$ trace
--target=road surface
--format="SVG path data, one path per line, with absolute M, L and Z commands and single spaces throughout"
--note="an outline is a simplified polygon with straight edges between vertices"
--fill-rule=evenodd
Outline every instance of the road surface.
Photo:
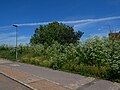
M 87 77 L 81 76 L 77 74 L 73 74 L 65 72 L 54 70 L 42 67 L 40 67 L 32 65 L 20 63 L 16 63 L 8 62 L 6 63 L 1 63 L 0 65 L 16 69 L 22 71 L 26 72 L 32 75 L 39 77 L 44 78 L 50 81 L 57 83 L 66 87 L 68 87 L 74 90 L 120 90 L 120 84 L 118 83 L 114 83 L 110 81 L 105 80 L 101 80 L 90 77 Z

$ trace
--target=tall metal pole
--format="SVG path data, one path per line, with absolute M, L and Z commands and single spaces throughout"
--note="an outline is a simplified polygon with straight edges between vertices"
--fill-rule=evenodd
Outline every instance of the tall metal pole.
M 15 28 L 16 26 L 16 48 L 15 46 L 16 50 L 16 61 L 18 57 L 17 47 L 18 43 L 18 26 L 17 25 L 13 25 Z
M 18 41 L 17 43 L 18 39 L 18 30 L 16 26 L 16 61 L 17 59 L 18 54 L 17 51 L 17 45 Z

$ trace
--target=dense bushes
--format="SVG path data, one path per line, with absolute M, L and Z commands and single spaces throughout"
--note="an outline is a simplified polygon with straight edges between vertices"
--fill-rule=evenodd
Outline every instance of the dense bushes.
M 72 72 L 81 74 L 81 75 L 98 77 L 106 79 L 115 81 L 120 82 L 120 41 L 114 41 L 114 42 L 109 40 L 105 37 L 102 38 L 96 37 L 92 38 L 90 38 L 82 42 L 79 42 L 75 44 L 68 44 L 62 45 L 57 42 L 53 42 L 53 44 L 49 46 L 46 43 L 43 45 L 29 46 L 31 45 L 24 46 L 20 45 L 18 49 L 19 54 L 19 58 L 21 62 L 33 64 L 47 67 L 60 70 Z M 0 48 L 0 54 L 4 49 L 4 52 L 9 50 L 10 54 L 14 54 L 14 48 L 8 48 L 6 45 L 5 47 L 9 49 L 2 48 L 4 47 L 2 45 Z M 2 58 L 4 58 L 3 56 Z
M 1 45 L 0 48 L 0 58 L 10 59 L 11 60 L 15 60 L 15 49 L 12 47 L 10 47 L 6 45 Z

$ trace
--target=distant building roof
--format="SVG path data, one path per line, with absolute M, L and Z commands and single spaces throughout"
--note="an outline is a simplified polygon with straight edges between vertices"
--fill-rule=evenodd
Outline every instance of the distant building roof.
M 120 31 L 116 33 L 109 33 L 109 38 L 112 40 L 120 40 Z

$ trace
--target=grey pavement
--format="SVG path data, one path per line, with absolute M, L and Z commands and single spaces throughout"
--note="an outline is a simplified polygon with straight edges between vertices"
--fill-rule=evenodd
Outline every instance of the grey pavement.
M 2 65 L 16 69 L 26 72 L 33 75 L 47 79 L 53 82 L 58 83 L 62 85 L 73 89 L 82 90 L 118 90 L 120 89 L 120 85 L 119 83 L 115 83 L 105 80 L 99 80 L 91 77 L 87 77 L 81 76 L 77 74 L 75 74 L 59 71 L 50 69 L 42 67 L 40 67 L 32 65 L 20 63 L 14 63 L 7 62 L 0 64 L 1 65 Z
M 0 75 L 0 90 L 32 90 L 27 87 L 9 78 L 1 74 Z

